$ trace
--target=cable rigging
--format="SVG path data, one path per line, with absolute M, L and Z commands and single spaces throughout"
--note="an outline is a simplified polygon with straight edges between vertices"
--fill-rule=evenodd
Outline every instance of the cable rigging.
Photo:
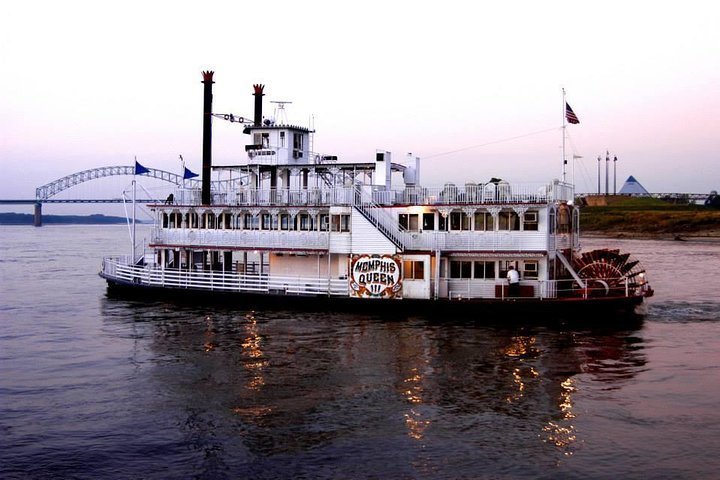
M 486 146 L 505 142 L 519 139 L 528 137 L 561 129 L 563 127 L 554 127 L 525 134 L 497 140 L 453 150 L 440 153 L 423 157 L 423 159 L 428 159 L 448 155 Z

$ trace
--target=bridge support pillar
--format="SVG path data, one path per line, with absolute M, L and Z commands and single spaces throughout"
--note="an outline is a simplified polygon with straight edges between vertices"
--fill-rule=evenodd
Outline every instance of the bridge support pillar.
M 38 202 L 36 202 L 34 208 L 34 226 L 37 227 L 41 227 L 42 225 L 42 203 Z

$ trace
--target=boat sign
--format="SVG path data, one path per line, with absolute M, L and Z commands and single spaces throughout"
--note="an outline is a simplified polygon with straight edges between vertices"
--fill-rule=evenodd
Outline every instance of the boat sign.
M 402 298 L 402 288 L 401 265 L 399 257 L 388 255 L 353 255 L 351 261 L 350 289 L 353 296 L 363 298 Z

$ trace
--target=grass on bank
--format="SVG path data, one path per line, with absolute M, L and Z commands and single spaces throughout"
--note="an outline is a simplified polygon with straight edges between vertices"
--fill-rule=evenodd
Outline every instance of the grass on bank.
M 673 235 L 690 234 L 711 234 L 720 235 L 720 210 L 699 205 L 677 204 L 670 203 L 659 199 L 625 197 L 627 198 L 614 198 L 611 204 L 607 206 L 581 206 L 581 229 L 586 232 L 598 232 L 608 234 L 669 234 Z

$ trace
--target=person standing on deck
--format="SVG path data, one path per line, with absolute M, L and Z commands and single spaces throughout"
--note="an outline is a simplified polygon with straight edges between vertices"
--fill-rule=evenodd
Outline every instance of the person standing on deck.
M 515 297 L 519 296 L 520 290 L 520 277 L 518 271 L 511 265 L 508 270 L 507 277 L 509 284 L 509 297 Z

